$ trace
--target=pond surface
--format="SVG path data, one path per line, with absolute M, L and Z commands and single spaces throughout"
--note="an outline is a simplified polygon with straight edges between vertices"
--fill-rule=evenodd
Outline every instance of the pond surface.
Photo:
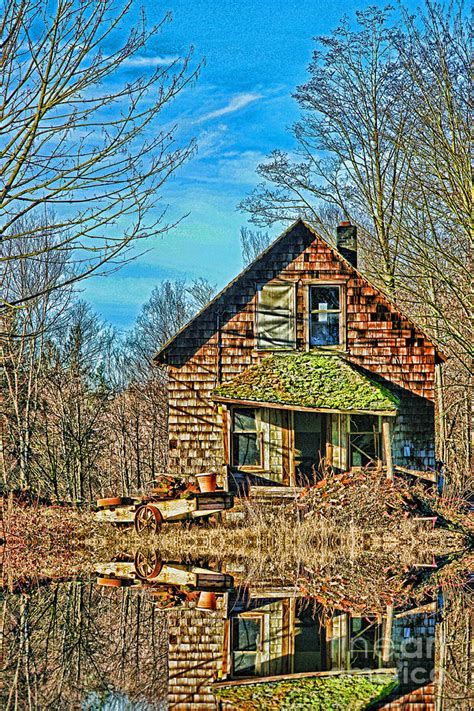
M 3 709 L 187 709 L 191 710 L 300 708 L 351 709 L 365 708 L 382 691 L 388 695 L 373 708 L 416 708 L 408 703 L 424 704 L 416 709 L 470 709 L 468 661 L 472 619 L 472 580 L 455 581 L 416 599 L 416 607 L 403 596 L 401 605 L 394 599 L 373 611 L 360 612 L 336 595 L 337 604 L 329 604 L 332 589 L 345 583 L 335 575 L 325 581 L 321 594 L 310 595 L 300 586 L 289 587 L 274 581 L 242 580 L 237 566 L 210 567 L 208 563 L 164 561 L 151 549 L 143 548 L 115 560 L 97 562 L 94 574 L 83 579 L 51 582 L 5 592 L 3 603 L 3 680 L 1 703 Z M 406 581 L 415 589 L 432 574 L 428 563 L 406 571 Z M 388 706 L 397 699 L 406 705 Z

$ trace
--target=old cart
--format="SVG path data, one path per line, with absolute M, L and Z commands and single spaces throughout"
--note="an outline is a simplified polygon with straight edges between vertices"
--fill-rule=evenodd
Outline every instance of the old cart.
M 99 577 L 98 582 L 104 584 L 103 580 L 121 580 L 125 585 L 149 583 L 154 585 L 161 584 L 189 586 L 196 589 L 203 590 L 224 591 L 233 587 L 233 579 L 230 575 L 196 565 L 187 565 L 172 561 L 162 561 L 158 552 L 148 549 L 140 549 L 132 560 L 113 561 L 105 563 L 99 563 L 95 564 L 95 570 Z
M 145 548 L 137 551 L 133 559 L 96 564 L 95 570 L 98 575 L 97 584 L 101 586 L 112 587 L 131 587 L 137 590 L 147 590 L 157 601 L 160 607 L 168 608 L 194 600 L 197 607 L 204 610 L 214 610 L 216 603 L 216 596 L 234 588 L 234 581 L 232 576 L 222 572 L 213 570 L 197 565 L 186 565 L 172 561 L 162 561 L 158 552 L 150 548 Z
M 144 496 L 130 497 L 115 497 L 97 500 L 98 510 L 95 517 L 100 521 L 118 524 L 134 524 L 137 533 L 155 533 L 159 531 L 164 521 L 172 522 L 190 520 L 210 516 L 233 507 L 233 496 L 226 491 L 217 491 L 206 493 L 186 492 L 186 496 L 166 497 L 152 494 Z

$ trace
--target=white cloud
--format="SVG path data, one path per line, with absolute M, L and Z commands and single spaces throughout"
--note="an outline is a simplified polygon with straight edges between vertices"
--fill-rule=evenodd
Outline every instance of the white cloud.
M 173 63 L 180 63 L 184 60 L 178 55 L 172 56 L 139 56 L 131 57 L 124 61 L 121 66 L 130 67 L 144 67 L 163 66 L 167 66 Z
M 221 108 L 205 114 L 197 119 L 194 123 L 200 123 L 226 115 L 238 111 L 256 100 L 263 98 L 261 94 L 255 93 L 243 93 L 237 95 L 230 99 L 226 105 Z
M 258 151 L 249 150 L 241 152 L 230 152 L 223 154 L 218 163 L 218 180 L 226 183 L 251 185 L 256 183 L 259 179 L 256 173 L 257 166 L 265 160 L 266 154 Z

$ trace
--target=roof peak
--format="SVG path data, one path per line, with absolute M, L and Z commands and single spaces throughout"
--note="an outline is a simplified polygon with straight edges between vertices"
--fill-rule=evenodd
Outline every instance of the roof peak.
M 388 294 L 381 288 L 373 285 L 365 275 L 363 274 L 352 264 L 331 244 L 300 216 L 285 230 L 264 250 L 220 291 L 210 302 L 201 309 L 173 336 L 163 345 L 153 358 L 153 361 L 159 362 L 160 358 L 179 337 L 208 309 L 215 304 L 226 294 L 228 290 L 242 279 L 263 259 L 272 251 L 293 231 L 302 226 L 314 237 L 313 241 L 318 240 L 322 242 L 332 251 L 336 258 L 345 264 L 347 268 L 356 274 L 367 283 L 370 287 L 374 289 L 386 300 L 390 307 L 394 308 L 408 321 L 422 333 L 435 347 L 441 359 L 445 360 L 444 354 L 440 353 L 433 341 L 412 319 L 404 314 L 393 302 Z

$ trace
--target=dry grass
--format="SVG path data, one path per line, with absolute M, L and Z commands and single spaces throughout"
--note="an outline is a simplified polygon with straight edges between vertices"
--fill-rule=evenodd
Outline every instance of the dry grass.
M 292 586 L 311 594 L 320 594 L 327 581 L 336 579 L 338 575 L 360 584 L 364 577 L 377 582 L 377 587 L 383 589 L 382 580 L 389 570 L 406 571 L 415 563 L 430 560 L 433 554 L 446 555 L 463 548 L 465 544 L 462 534 L 445 530 L 420 530 L 413 521 L 402 516 L 381 520 L 378 525 L 362 526 L 359 518 L 346 513 L 342 520 L 335 509 L 323 516 L 315 514 L 317 507 L 309 508 L 307 499 L 303 510 L 297 504 L 270 504 L 255 500 L 243 500 L 238 503 L 237 510 L 224 514 L 221 521 L 178 524 L 165 524 L 159 536 L 149 540 L 140 537 L 132 530 L 118 529 L 106 524 L 98 525 L 91 513 L 66 508 L 21 506 L 11 503 L 6 507 L 4 520 L 7 542 L 4 558 L 3 576 L 11 586 L 25 584 L 29 580 L 41 578 L 57 579 L 92 572 L 95 562 L 130 557 L 141 545 L 157 547 L 163 559 L 187 562 L 200 561 L 232 572 L 239 582 Z M 351 506 L 359 505 L 359 512 L 363 499 L 358 495 Z M 379 497 L 375 490 L 366 497 Z M 343 594 L 354 601 L 356 595 Z M 338 573 L 343 565 L 345 573 Z
M 2 500 L 2 536 L 4 541 L 1 564 L 3 581 L 10 589 L 25 586 L 42 579 L 55 580 L 72 577 L 90 569 L 94 557 L 98 530 L 90 513 L 76 509 L 56 506 L 20 505 L 10 497 Z M 104 528 L 101 533 L 107 533 Z
M 119 558 L 142 546 L 151 546 L 158 550 L 163 560 L 198 562 L 224 570 L 234 575 L 237 584 L 251 587 L 255 593 L 256 589 L 290 587 L 320 602 L 329 610 L 336 607 L 362 613 L 383 611 L 387 604 L 418 603 L 427 593 L 430 587 L 434 589 L 440 583 L 437 572 L 432 569 L 413 569 L 416 564 L 431 563 L 434 555 L 455 558 L 454 553 L 463 550 L 464 539 L 461 534 L 444 530 L 421 530 L 411 519 L 403 519 L 395 530 L 369 534 L 353 526 L 339 527 L 334 521 L 300 517 L 294 507 L 272 506 L 253 501 L 240 503 L 240 520 L 227 515 L 221 523 L 167 524 L 158 537 L 144 540 L 131 531 L 127 533 L 110 532 L 105 550 Z M 457 572 L 460 579 L 465 572 L 463 563 Z

